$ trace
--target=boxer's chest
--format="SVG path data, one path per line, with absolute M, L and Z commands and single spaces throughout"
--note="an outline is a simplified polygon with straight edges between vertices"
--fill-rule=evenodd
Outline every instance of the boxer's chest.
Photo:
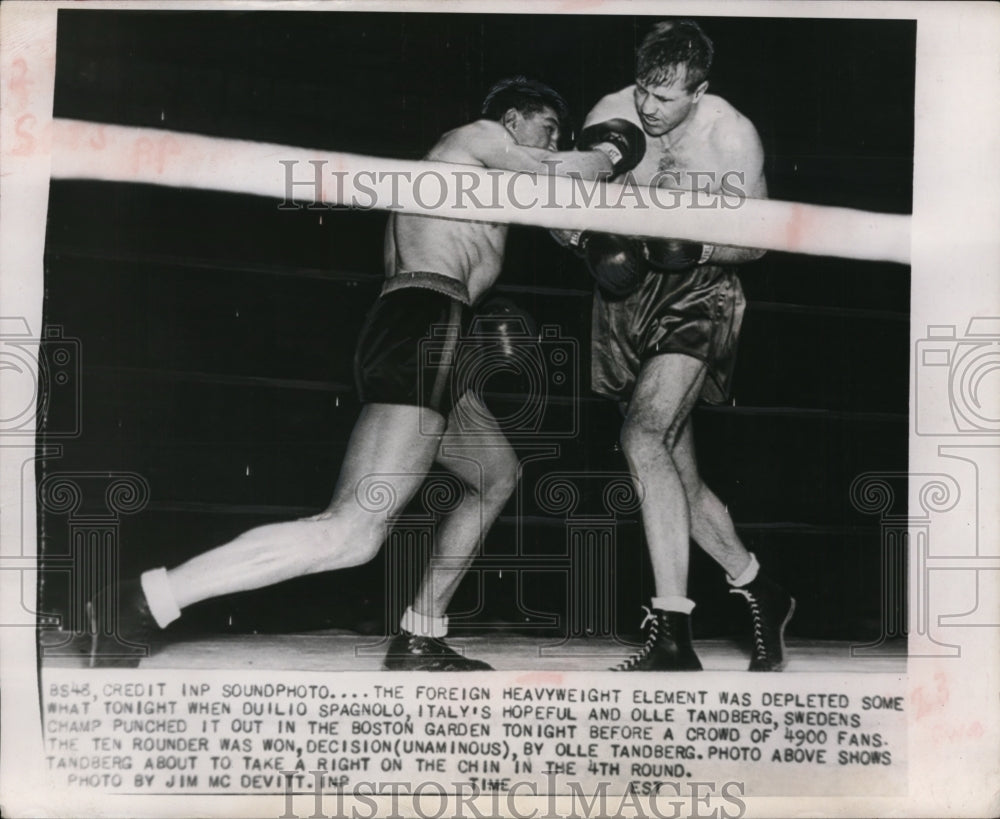
M 680 190 L 701 190 L 718 191 L 724 169 L 720 167 L 720 159 L 708 144 L 690 142 L 678 145 L 667 145 L 655 140 L 648 140 L 644 157 L 634 171 L 636 181 L 645 185 L 655 184 L 661 187 Z

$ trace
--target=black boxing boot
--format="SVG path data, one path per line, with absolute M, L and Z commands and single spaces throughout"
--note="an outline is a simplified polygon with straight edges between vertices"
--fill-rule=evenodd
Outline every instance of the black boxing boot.
M 446 615 L 436 616 L 417 613 L 411 605 L 404 612 L 400 622 L 400 634 L 393 638 L 383 662 L 383 669 L 393 671 L 469 671 L 492 670 L 490 666 L 484 662 L 464 657 L 449 646 L 441 639 L 448 633 L 448 619 Z
M 616 671 L 699 671 L 703 669 L 692 644 L 690 615 L 685 613 L 646 608 L 647 614 L 641 626 L 647 630 L 646 641 L 639 651 L 611 670 Z
M 455 651 L 439 638 L 416 635 L 404 630 L 392 640 L 383 662 L 383 669 L 391 671 L 469 671 L 492 670 L 491 666 L 482 661 L 467 658 Z
M 786 666 L 784 631 L 795 611 L 795 600 L 789 593 L 761 572 L 757 572 L 755 578 L 744 585 L 733 587 L 730 592 L 743 596 L 749 605 L 752 622 L 752 654 L 749 671 L 781 671 Z
M 150 654 L 155 637 L 160 630 L 150 611 L 140 580 L 134 579 L 105 587 L 86 604 L 91 638 L 89 666 L 93 668 L 111 667 L 132 668 L 137 667 L 142 659 Z

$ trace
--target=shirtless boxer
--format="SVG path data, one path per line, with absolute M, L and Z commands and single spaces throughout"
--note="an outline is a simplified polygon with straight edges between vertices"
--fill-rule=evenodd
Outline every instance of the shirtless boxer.
M 452 394 L 451 370 L 443 365 L 428 367 L 421 358 L 421 342 L 437 327 L 441 361 L 451 360 L 477 302 L 494 284 L 501 270 L 507 226 L 394 213 L 387 226 L 384 254 L 386 281 L 360 335 L 354 368 L 363 407 L 350 439 L 332 499 L 326 510 L 309 518 L 257 527 L 170 570 L 160 567 L 98 595 L 89 607 L 92 633 L 91 665 L 136 665 L 156 632 L 180 616 L 182 609 L 208 598 L 259 588 L 298 576 L 359 565 L 376 556 L 393 516 L 401 511 L 420 486 L 435 460 L 463 481 L 465 497 L 441 525 L 434 548 L 434 570 L 426 572 L 419 593 L 402 618 L 401 633 L 391 642 L 384 665 L 387 669 L 426 670 L 473 670 L 490 668 L 485 663 L 465 658 L 442 641 L 449 628 L 445 610 L 480 541 L 513 492 L 517 462 L 495 419 L 473 393 Z M 640 147 L 625 144 L 622 134 L 612 134 L 593 151 L 554 153 L 568 111 L 558 93 L 539 83 L 520 77 L 498 83 L 485 98 L 481 119 L 446 133 L 426 156 L 429 160 L 537 173 L 576 173 L 590 179 L 625 170 Z M 478 419 L 473 436 L 455 418 Z
M 645 622 L 647 642 L 617 670 L 701 670 L 701 664 L 691 644 L 690 614 L 695 604 L 686 597 L 690 539 L 695 540 L 726 572 L 733 591 L 749 603 L 753 632 L 752 671 L 780 670 L 785 665 L 783 631 L 794 610 L 794 600 L 761 572 L 756 558 L 741 543 L 726 508 L 702 482 L 696 466 L 690 412 L 699 398 L 718 404 L 727 398 L 745 301 L 735 266 L 761 258 L 763 251 L 674 240 L 650 240 L 588 233 L 560 235 L 582 255 L 596 280 L 592 335 L 592 384 L 595 391 L 621 403 L 626 410 L 621 440 L 630 468 L 645 497 L 641 512 L 654 573 L 655 595 Z M 695 22 L 682 20 L 659 22 L 638 47 L 635 84 L 603 98 L 587 116 L 578 144 L 585 149 L 599 136 L 603 123 L 627 121 L 643 128 L 647 151 L 631 174 L 638 184 L 714 194 L 740 189 L 746 198 L 767 198 L 761 142 L 752 123 L 722 98 L 706 93 L 714 46 Z M 669 230 L 670 212 L 663 213 L 665 231 Z

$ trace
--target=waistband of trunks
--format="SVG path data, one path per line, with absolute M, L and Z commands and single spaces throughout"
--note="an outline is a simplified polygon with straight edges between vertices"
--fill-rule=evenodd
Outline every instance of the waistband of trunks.
M 467 306 L 472 305 L 468 289 L 465 283 L 446 275 L 427 271 L 410 271 L 392 275 L 384 282 L 381 292 L 383 296 L 406 288 L 419 288 L 428 289 L 450 297 Z

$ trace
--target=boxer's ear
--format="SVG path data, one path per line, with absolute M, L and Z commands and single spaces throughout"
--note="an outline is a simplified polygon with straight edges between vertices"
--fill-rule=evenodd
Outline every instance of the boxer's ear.
M 501 119 L 503 126 L 513 133 L 515 131 L 521 116 L 520 112 L 515 108 L 512 107 L 507 110 Z
M 693 94 L 693 102 L 698 102 L 707 91 L 709 84 L 707 80 L 701 83 L 695 90 Z

